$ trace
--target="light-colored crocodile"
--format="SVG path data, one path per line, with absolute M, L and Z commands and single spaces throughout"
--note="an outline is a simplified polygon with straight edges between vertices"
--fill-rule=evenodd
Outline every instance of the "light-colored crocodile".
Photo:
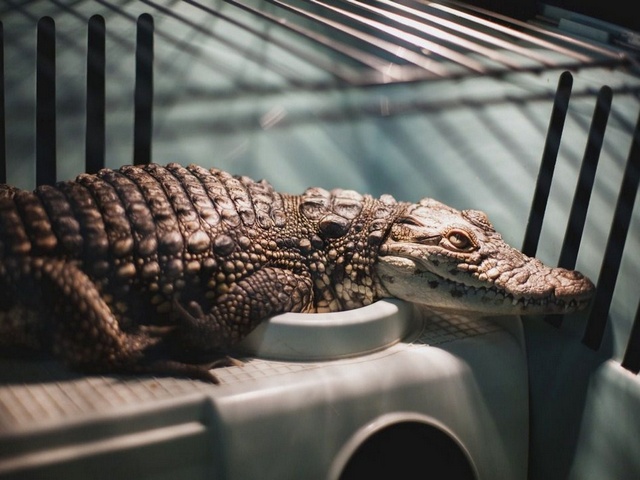
M 458 211 L 429 198 L 415 204 L 398 202 L 388 195 L 376 198 L 351 191 L 310 188 L 301 195 L 278 194 L 268 183 L 196 166 L 150 164 L 81 175 L 75 180 L 37 188 L 33 193 L 0 185 L 0 345 L 48 350 L 73 368 L 89 372 L 153 373 L 183 375 L 215 381 L 209 367 L 226 362 L 228 350 L 267 317 L 283 312 L 317 312 L 353 309 L 390 296 L 434 307 L 487 314 L 565 313 L 583 307 L 591 297 L 594 285 L 580 273 L 546 266 L 506 245 L 482 212 L 471 210 Z

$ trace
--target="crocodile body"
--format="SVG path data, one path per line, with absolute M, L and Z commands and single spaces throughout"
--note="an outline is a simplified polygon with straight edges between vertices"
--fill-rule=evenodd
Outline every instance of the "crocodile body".
M 590 298 L 594 285 L 577 272 L 550 268 L 506 245 L 481 211 L 468 210 L 460 212 L 428 198 L 416 204 L 398 202 L 388 195 L 377 198 L 347 190 L 308 189 L 301 195 L 279 194 L 267 183 L 195 166 L 149 165 L 107 170 L 29 192 L 0 185 L 0 346 L 25 347 L 50 351 L 73 368 L 90 372 L 156 373 L 182 375 L 216 381 L 208 367 L 226 363 L 228 350 L 265 318 L 283 312 L 317 312 L 353 309 L 390 296 L 439 308 L 498 314 L 560 312 L 580 309 Z

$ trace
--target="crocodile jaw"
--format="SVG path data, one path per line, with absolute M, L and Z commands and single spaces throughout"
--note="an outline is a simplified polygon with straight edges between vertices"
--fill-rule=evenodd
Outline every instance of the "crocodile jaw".
M 594 287 L 591 281 L 576 271 L 548 267 L 537 259 L 529 257 L 506 243 L 483 212 L 475 210 L 457 210 L 432 199 L 426 198 L 415 204 L 409 204 L 392 225 L 379 250 L 376 272 L 381 291 L 395 297 L 435 308 L 495 315 L 553 313 L 571 312 L 585 307 L 593 295 Z
M 564 287 L 552 288 L 546 293 L 527 295 L 525 286 L 519 291 L 505 289 L 493 283 L 479 283 L 473 279 L 469 284 L 465 284 L 461 274 L 454 278 L 446 278 L 426 269 L 423 265 L 408 258 L 389 256 L 379 257 L 377 268 L 377 274 L 383 288 L 389 295 L 412 302 L 443 310 L 499 315 L 525 314 L 567 313 L 582 309 L 588 305 L 593 292 L 593 286 L 589 280 L 578 273 L 562 269 L 548 269 L 562 275 L 570 275 Z

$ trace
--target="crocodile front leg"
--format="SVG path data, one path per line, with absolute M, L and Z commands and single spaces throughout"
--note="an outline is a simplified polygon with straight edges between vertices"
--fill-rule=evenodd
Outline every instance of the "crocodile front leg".
M 221 356 L 226 354 L 229 348 L 244 338 L 265 318 L 284 312 L 311 312 L 313 291 L 312 281 L 309 275 L 275 267 L 267 267 L 249 275 L 230 286 L 228 291 L 219 296 L 210 311 L 205 312 L 197 302 L 190 302 L 185 305 L 179 304 L 174 305 L 174 309 L 182 321 L 176 331 L 175 348 L 184 353 L 194 355 L 218 352 Z
M 72 262 L 48 258 L 16 259 L 14 265 L 0 276 L 0 283 L 12 292 L 12 299 L 5 298 L 0 314 L 1 344 L 37 347 L 50 345 L 53 355 L 72 367 L 85 372 L 103 373 L 110 372 L 135 373 L 152 373 L 168 375 L 180 375 L 211 381 L 216 381 L 203 367 L 171 360 L 159 355 L 156 347 L 172 328 L 139 328 L 132 332 L 125 332 L 121 328 L 119 315 L 110 308 L 91 279 Z

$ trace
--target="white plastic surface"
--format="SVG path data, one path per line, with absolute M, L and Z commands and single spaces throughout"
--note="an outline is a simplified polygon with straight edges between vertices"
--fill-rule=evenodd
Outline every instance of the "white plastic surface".
M 243 353 L 262 358 L 297 361 L 322 360 L 330 360 L 360 355 L 377 351 L 388 347 L 407 337 L 415 327 L 416 322 L 412 315 L 413 309 L 410 305 L 400 301 L 388 300 L 351 311 L 313 314 L 288 313 L 274 317 L 258 326 L 250 335 L 241 342 L 239 348 Z
M 235 383 L 215 397 L 215 409 L 220 418 L 220 441 L 225 447 L 226 478 L 270 479 L 291 478 L 337 478 L 342 467 L 361 442 L 365 442 L 372 426 L 384 424 L 392 417 L 398 422 L 412 422 L 419 418 L 427 418 L 462 445 L 480 479 L 526 479 L 528 443 L 528 400 L 526 357 L 521 342 L 520 320 L 516 317 L 504 318 L 515 326 L 507 331 L 491 319 L 473 318 L 458 315 L 436 316 L 428 319 L 419 333 L 409 343 L 401 342 L 371 354 L 322 362 L 276 362 L 256 359 L 249 362 L 245 367 L 280 366 L 291 370 L 277 377 L 256 378 L 254 382 Z M 233 378 L 220 376 L 226 382 L 234 382 Z M 374 307 L 386 308 L 379 301 Z M 430 465 L 424 465 L 426 476 Z
M 94 479 L 128 478 L 162 480 L 166 478 L 205 478 L 279 480 L 285 478 L 336 479 L 351 453 L 375 431 L 394 422 L 421 422 L 436 426 L 452 438 L 463 450 L 480 479 L 526 479 L 528 443 L 528 398 L 526 361 L 519 318 L 493 319 L 431 314 L 423 323 L 414 308 L 403 303 L 382 301 L 363 309 L 316 318 L 312 315 L 274 317 L 260 337 L 260 348 L 270 343 L 292 346 L 290 342 L 265 341 L 277 327 L 298 348 L 325 349 L 344 356 L 345 350 L 332 350 L 332 344 L 340 344 L 343 333 L 360 347 L 355 350 L 377 349 L 348 358 L 297 361 L 246 357 L 243 365 L 215 370 L 221 385 L 174 378 L 73 376 L 55 363 L 2 360 L 0 393 L 0 478 L 37 478 L 52 472 L 60 478 L 85 478 L 89 470 Z

